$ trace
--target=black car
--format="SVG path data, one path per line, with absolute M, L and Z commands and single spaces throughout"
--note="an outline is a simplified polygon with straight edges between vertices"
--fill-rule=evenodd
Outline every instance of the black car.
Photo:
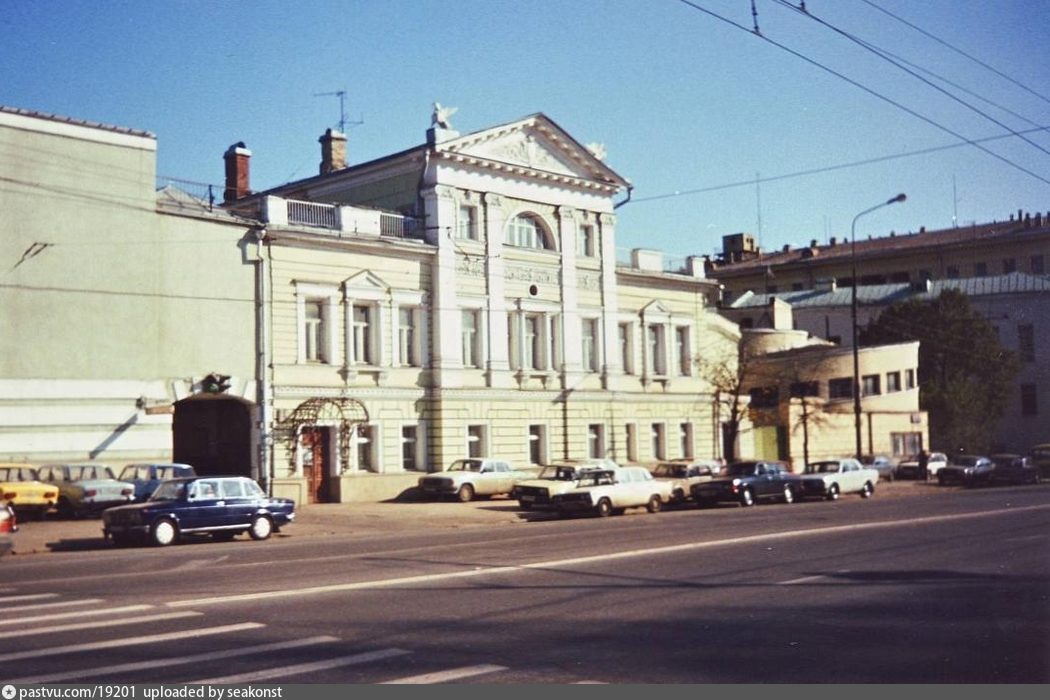
M 975 486 L 989 483 L 991 474 L 995 467 L 995 463 L 988 457 L 973 455 L 957 455 L 952 458 L 951 463 L 939 470 L 937 477 L 939 485 L 961 484 L 967 486 Z
M 158 546 L 173 544 L 184 534 L 206 534 L 217 540 L 228 540 L 246 531 L 252 539 L 263 540 L 293 521 L 295 502 L 290 499 L 268 497 L 254 480 L 244 477 L 197 477 L 172 479 L 161 482 L 148 501 L 141 503 L 110 508 L 103 512 L 103 534 L 119 547 L 137 541 L 147 541 Z
M 737 502 L 744 506 L 750 506 L 761 500 L 782 500 L 788 503 L 794 502 L 797 496 L 802 494 L 801 478 L 790 472 L 786 464 L 774 461 L 741 461 L 728 465 L 715 480 L 694 484 L 691 488 L 691 496 L 701 506 L 709 506 L 719 502 Z
M 995 466 L 990 475 L 988 480 L 990 484 L 1038 484 L 1041 479 L 1040 471 L 1030 458 L 1016 454 L 992 454 L 991 459 Z

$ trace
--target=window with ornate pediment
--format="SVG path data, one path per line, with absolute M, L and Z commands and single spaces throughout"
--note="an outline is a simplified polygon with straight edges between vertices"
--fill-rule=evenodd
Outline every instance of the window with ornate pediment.
M 511 219 L 507 224 L 506 231 L 505 244 L 511 246 L 525 248 L 554 250 L 554 247 L 549 234 L 538 218 L 524 213 Z

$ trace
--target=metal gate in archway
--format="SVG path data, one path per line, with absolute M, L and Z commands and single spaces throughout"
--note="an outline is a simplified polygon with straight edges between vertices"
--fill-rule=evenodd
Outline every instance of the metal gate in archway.
M 327 480 L 331 473 L 327 455 L 327 432 L 333 429 L 337 430 L 340 470 L 346 470 L 350 463 L 351 431 L 355 430 L 357 425 L 369 423 L 369 416 L 366 408 L 359 400 L 348 398 L 315 397 L 303 402 L 278 424 L 278 429 L 283 435 L 287 445 L 291 470 L 295 471 L 297 465 L 302 461 L 311 497 L 320 491 L 328 491 L 327 483 L 317 484 L 316 479 Z

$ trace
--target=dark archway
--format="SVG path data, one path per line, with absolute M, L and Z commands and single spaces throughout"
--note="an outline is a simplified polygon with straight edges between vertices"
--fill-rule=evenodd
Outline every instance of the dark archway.
M 173 455 L 175 461 L 192 465 L 199 475 L 236 475 L 259 479 L 258 468 L 254 463 L 253 429 L 257 410 L 256 404 L 242 398 L 223 394 L 201 393 L 174 403 L 173 430 Z

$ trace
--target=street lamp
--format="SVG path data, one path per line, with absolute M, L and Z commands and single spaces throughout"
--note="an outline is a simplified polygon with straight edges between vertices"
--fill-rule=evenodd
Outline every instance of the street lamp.
M 906 201 L 906 195 L 902 193 L 884 202 L 860 212 L 853 219 L 851 226 L 851 253 L 852 275 L 851 310 L 853 377 L 853 392 L 856 459 L 860 459 L 862 455 L 861 408 L 861 401 L 859 369 L 858 327 L 857 320 L 857 290 L 858 282 L 855 249 L 856 236 L 855 231 L 856 222 L 860 217 L 886 206 Z

